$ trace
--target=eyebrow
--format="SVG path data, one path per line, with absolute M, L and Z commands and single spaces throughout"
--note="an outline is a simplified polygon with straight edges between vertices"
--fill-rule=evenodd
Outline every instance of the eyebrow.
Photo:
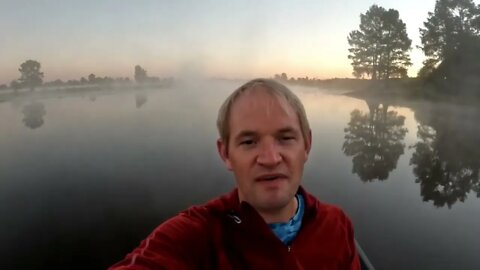
M 235 136 L 234 141 L 238 141 L 243 138 L 248 137 L 253 137 L 258 136 L 258 132 L 253 131 L 249 130 L 243 130 L 245 131 L 241 131 L 238 135 Z M 287 127 L 282 128 L 275 132 L 277 134 L 293 133 L 297 136 L 300 132 L 296 129 L 292 127 L 289 126 Z
M 253 131 L 245 130 L 243 131 L 241 131 L 236 137 L 235 135 L 234 141 L 238 141 L 242 138 L 247 137 L 253 137 L 258 135 L 258 133 Z
M 297 134 L 299 133 L 295 128 L 291 127 L 286 127 L 284 128 L 283 128 L 277 131 L 276 133 L 282 134 L 285 133 L 293 133 Z

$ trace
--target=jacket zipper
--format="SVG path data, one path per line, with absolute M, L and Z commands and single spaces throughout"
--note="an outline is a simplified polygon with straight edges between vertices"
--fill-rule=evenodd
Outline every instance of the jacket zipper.
M 288 252 L 291 252 L 291 246 L 288 246 L 287 249 Z

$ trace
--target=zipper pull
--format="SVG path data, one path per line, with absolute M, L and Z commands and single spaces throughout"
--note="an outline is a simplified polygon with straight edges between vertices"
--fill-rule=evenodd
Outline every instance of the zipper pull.
M 231 214 L 228 214 L 229 217 L 233 219 L 235 223 L 239 224 L 243 221 L 236 215 L 234 215 L 236 214 L 232 212 Z
M 287 249 L 289 253 L 291 250 L 291 246 L 288 246 Z

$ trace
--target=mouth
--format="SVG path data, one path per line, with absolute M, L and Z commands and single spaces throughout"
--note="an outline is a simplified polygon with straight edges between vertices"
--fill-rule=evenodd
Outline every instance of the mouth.
M 265 182 L 279 180 L 288 178 L 287 177 L 287 176 L 283 174 L 275 173 L 273 174 L 264 174 L 257 177 L 256 180 L 258 182 Z

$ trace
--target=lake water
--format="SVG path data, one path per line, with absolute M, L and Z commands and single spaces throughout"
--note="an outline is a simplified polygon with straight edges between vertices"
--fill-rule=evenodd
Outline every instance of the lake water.
M 199 204 L 234 188 L 233 176 L 224 168 L 216 152 L 215 142 L 217 135 L 215 124 L 217 110 L 223 100 L 241 82 L 208 81 L 195 83 L 184 83 L 170 89 L 121 90 L 68 94 L 37 94 L 31 97 L 18 97 L 0 104 L 0 269 L 103 269 L 124 257 L 162 221 L 192 204 Z M 291 87 L 304 102 L 313 132 L 313 148 L 305 170 L 303 185 L 321 200 L 338 205 L 346 211 L 353 221 L 357 239 L 377 269 L 478 269 L 480 265 L 480 142 L 480 109 L 427 102 L 388 102 L 377 100 L 366 101 L 345 96 L 332 91 L 301 87 Z

